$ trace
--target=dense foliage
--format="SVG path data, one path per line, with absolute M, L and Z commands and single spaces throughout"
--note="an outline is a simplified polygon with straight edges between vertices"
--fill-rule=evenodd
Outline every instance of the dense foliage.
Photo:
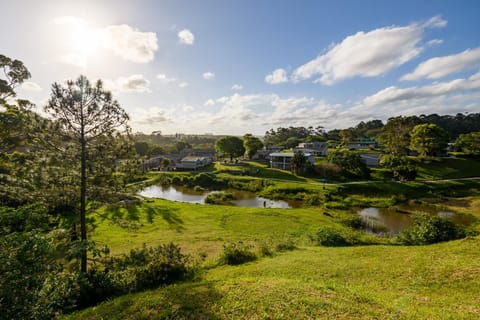
M 411 140 L 410 144 L 411 148 L 419 152 L 420 156 L 424 157 L 427 156 L 440 155 L 444 153 L 449 141 L 449 137 L 447 132 L 440 127 L 434 124 L 421 124 L 416 126 L 412 129 L 411 136 Z
M 406 245 L 424 245 L 447 241 L 464 238 L 467 233 L 464 227 L 455 223 L 449 218 L 437 216 L 429 216 L 425 214 L 419 214 L 416 219 L 414 226 L 402 232 L 398 237 L 399 242 Z
M 230 160 L 233 160 L 233 158 L 239 157 L 244 155 L 245 151 L 243 140 L 237 137 L 232 136 L 229 136 L 218 139 L 215 143 L 215 149 L 219 152 L 225 153 L 226 154 L 230 156 Z
M 464 152 L 477 155 L 480 154 L 480 131 L 476 132 L 472 132 L 465 134 L 460 134 L 456 141 L 456 145 L 461 148 Z

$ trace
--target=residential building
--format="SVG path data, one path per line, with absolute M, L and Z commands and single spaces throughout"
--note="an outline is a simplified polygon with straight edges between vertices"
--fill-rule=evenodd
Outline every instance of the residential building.
M 313 142 L 308 142 L 300 143 L 297 147 L 293 148 L 294 153 L 295 152 L 300 151 L 304 153 L 304 154 L 308 153 L 313 155 L 316 156 L 327 156 L 328 152 L 328 146 L 327 142 L 323 142 L 315 141 Z
M 272 153 L 269 155 L 270 161 L 270 167 L 285 170 L 290 170 L 291 168 L 291 161 L 294 156 L 294 153 Z M 304 153 L 304 155 L 306 158 L 307 162 L 311 164 L 312 166 L 314 163 L 314 154 Z

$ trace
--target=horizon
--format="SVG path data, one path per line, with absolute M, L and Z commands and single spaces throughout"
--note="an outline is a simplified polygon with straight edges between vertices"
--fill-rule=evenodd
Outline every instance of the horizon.
M 480 27 L 476 13 L 480 11 L 480 2 L 428 1 L 421 2 L 409 1 L 398 3 L 379 1 L 360 2 L 354 1 L 301 1 L 297 2 L 257 1 L 228 2 L 218 1 L 90 1 L 36 1 L 20 0 L 3 4 L 4 19 L 0 21 L 3 54 L 23 62 L 33 76 L 17 89 L 18 98 L 30 99 L 40 112 L 49 97 L 51 85 L 85 74 L 92 82 L 100 78 L 131 117 L 130 125 L 134 131 L 149 134 L 154 131 L 161 131 L 163 135 L 180 134 L 242 135 L 249 132 L 259 137 L 272 128 L 322 126 L 327 130 L 350 128 L 361 122 L 378 119 L 385 123 L 389 117 L 428 114 L 451 115 L 480 112 L 480 40 L 476 34 Z

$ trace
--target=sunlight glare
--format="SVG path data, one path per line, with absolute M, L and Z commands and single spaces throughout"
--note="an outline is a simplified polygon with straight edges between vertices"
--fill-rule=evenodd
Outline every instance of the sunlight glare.
M 69 34 L 69 39 L 68 41 L 70 46 L 75 52 L 84 56 L 91 54 L 98 48 L 99 44 L 99 32 L 93 28 L 89 27 L 86 23 L 76 23 L 72 28 Z

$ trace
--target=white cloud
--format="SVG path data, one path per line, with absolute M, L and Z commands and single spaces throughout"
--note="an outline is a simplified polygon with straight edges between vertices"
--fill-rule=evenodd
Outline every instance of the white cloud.
M 193 107 L 189 105 L 185 105 L 185 107 L 184 105 L 182 109 L 183 111 L 184 112 L 188 112 L 186 113 L 191 112 L 195 109 Z
M 357 76 L 366 77 L 372 77 L 381 75 L 409 61 L 420 54 L 424 47 L 421 42 L 425 28 L 438 28 L 446 25 L 446 21 L 438 17 L 434 17 L 422 24 L 415 23 L 407 26 L 393 26 L 376 29 L 368 32 L 361 31 L 347 37 L 340 43 L 332 45 L 327 52 L 299 67 L 293 73 L 293 81 L 299 81 L 319 76 L 315 81 L 327 85 L 331 85 L 341 80 Z
M 411 73 L 404 75 L 400 80 L 416 80 L 424 78 L 431 79 L 438 79 L 454 73 L 480 67 L 480 48 L 475 49 L 468 49 L 460 53 L 442 57 L 435 57 L 423 62 Z
M 195 37 L 193 33 L 189 30 L 188 29 L 184 29 L 177 33 L 179 40 L 179 42 L 183 44 L 192 45 L 194 44 Z
M 120 25 L 114 25 L 108 26 L 102 29 L 102 42 L 105 47 L 113 51 L 117 55 L 125 59 L 126 60 L 138 63 L 147 63 L 153 60 L 155 52 L 158 50 L 157 37 L 155 32 L 144 32 L 125 24 Z
M 150 85 L 150 81 L 146 79 L 140 74 L 136 74 L 126 77 L 120 77 L 115 80 L 108 79 L 104 80 L 105 87 L 109 90 L 116 92 L 135 92 L 139 93 L 150 92 L 149 85 Z
M 424 23 L 420 25 L 422 26 L 420 27 L 427 28 L 441 28 L 445 27 L 448 23 L 447 21 L 441 18 L 441 16 L 434 16 Z
M 173 83 L 177 81 L 178 80 L 172 77 L 168 77 L 166 74 L 158 74 L 157 77 L 161 82 L 166 83 Z
M 69 53 L 62 55 L 59 57 L 59 61 L 62 63 L 75 66 L 81 68 L 85 68 L 86 66 L 86 57 L 75 53 Z
M 202 77 L 206 80 L 211 80 L 215 78 L 215 74 L 212 72 L 209 71 L 204 73 L 203 72 Z
M 467 79 L 458 79 L 447 82 L 440 82 L 425 86 L 419 87 L 397 88 L 399 87 L 392 86 L 382 90 L 364 99 L 362 104 L 370 106 L 392 103 L 402 101 L 406 102 L 432 98 L 454 94 L 460 93 L 464 91 L 475 90 L 480 90 L 480 72 Z
M 136 108 L 131 114 L 131 122 L 134 127 L 148 127 L 152 130 L 158 130 L 158 125 L 164 125 L 167 123 L 172 123 L 171 114 L 166 110 L 162 108 L 158 107 L 151 107 L 147 108 Z
M 238 84 L 234 84 L 231 88 L 231 90 L 238 91 L 242 90 L 243 88 L 243 86 Z
M 189 83 L 187 82 L 181 82 L 181 84 L 180 82 L 178 86 L 181 88 L 184 88 L 189 86 Z
M 22 89 L 23 89 L 27 91 L 31 91 L 38 92 L 42 91 L 42 89 L 37 83 L 30 81 L 26 81 L 21 85 Z
M 442 39 L 431 39 L 433 40 L 429 40 L 426 44 L 428 46 L 440 45 L 441 44 L 444 42 Z
M 212 99 L 208 99 L 204 104 L 204 106 L 213 106 L 217 103 Z
M 284 83 L 288 81 L 286 73 L 287 72 L 283 69 L 280 68 L 275 70 L 270 74 L 269 74 L 265 77 L 265 81 L 270 84 L 277 84 Z

